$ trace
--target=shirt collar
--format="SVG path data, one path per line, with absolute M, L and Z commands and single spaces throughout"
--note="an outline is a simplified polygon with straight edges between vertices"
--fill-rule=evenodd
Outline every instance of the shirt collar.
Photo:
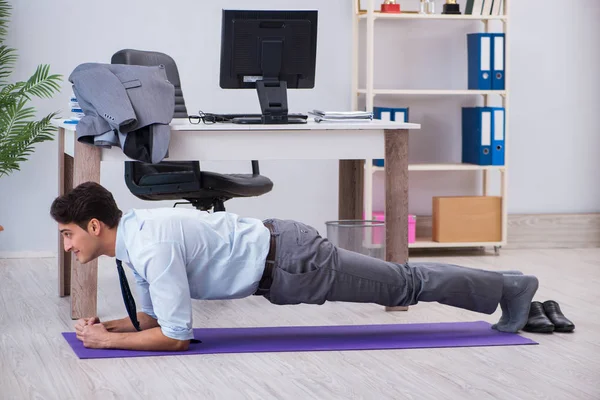
M 117 228 L 115 248 L 115 253 L 116 259 L 118 259 L 125 263 L 129 263 L 129 258 L 125 242 L 124 222 L 124 218 L 121 218 L 118 224 Z

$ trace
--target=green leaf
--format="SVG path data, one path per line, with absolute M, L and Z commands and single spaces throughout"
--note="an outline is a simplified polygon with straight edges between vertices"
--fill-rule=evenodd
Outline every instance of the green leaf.
M 56 113 L 51 113 L 43 118 L 39 121 L 28 121 L 20 131 L 14 132 L 11 139 L 0 146 L 0 172 L 0 176 L 5 175 L 14 170 L 20 170 L 19 163 L 26 161 L 28 156 L 30 156 L 33 152 L 35 144 L 54 139 L 54 133 L 57 129 L 50 122 L 56 115 Z
M 50 98 L 56 92 L 60 91 L 61 75 L 49 75 L 49 65 L 39 65 L 34 73 L 25 84 L 20 91 L 21 94 L 29 99 L 29 94 L 42 98 Z
M 2 45 L 0 48 L 0 82 L 3 82 L 11 73 L 17 58 L 15 50 Z
M 7 31 L 7 27 L 10 17 L 11 6 L 8 2 L 3 0 L 4 1 L 0 1 L 0 40 L 4 40 L 6 36 Z
M 25 107 L 26 103 L 26 99 L 22 99 L 17 103 L 8 105 L 5 110 L 1 119 L 3 127 L 3 134 L 8 138 L 6 139 L 14 138 L 20 134 L 20 131 L 24 129 L 27 124 L 35 115 L 35 110 L 31 107 Z

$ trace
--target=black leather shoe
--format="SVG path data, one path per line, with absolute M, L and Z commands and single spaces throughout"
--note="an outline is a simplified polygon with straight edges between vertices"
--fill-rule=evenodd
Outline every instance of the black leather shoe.
M 547 317 L 544 311 L 544 307 L 542 303 L 538 301 L 535 301 L 531 303 L 527 324 L 523 328 L 523 330 L 528 332 L 543 333 L 550 333 L 554 331 L 555 327 L 551 320 Z
M 573 323 L 563 315 L 557 302 L 552 300 L 548 300 L 543 303 L 543 307 L 544 311 L 555 327 L 555 332 L 572 332 L 575 327 Z

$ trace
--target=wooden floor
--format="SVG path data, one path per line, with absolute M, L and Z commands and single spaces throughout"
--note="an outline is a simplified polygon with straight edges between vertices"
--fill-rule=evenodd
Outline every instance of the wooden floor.
M 535 300 L 558 300 L 564 312 L 576 325 L 575 333 L 546 335 L 522 333 L 541 343 L 535 346 L 363 351 L 171 356 L 150 358 L 79 360 L 61 336 L 61 331 L 72 330 L 73 322 L 69 317 L 69 299 L 57 297 L 55 259 L 0 260 L 0 399 L 387 399 L 600 399 L 600 249 L 578 250 L 502 250 L 501 255 L 428 257 L 426 261 L 444 261 L 467 266 L 495 270 L 516 268 L 539 277 L 541 284 Z M 486 320 L 494 323 L 499 317 L 499 311 L 490 316 L 430 303 L 422 303 L 405 312 L 387 312 L 375 305 L 331 303 L 321 306 L 273 306 L 260 297 L 233 301 L 195 302 L 194 326 L 219 327 L 286 325 L 401 323 Z M 105 258 L 100 261 L 98 315 L 104 320 L 125 316 L 116 271 L 112 259 Z

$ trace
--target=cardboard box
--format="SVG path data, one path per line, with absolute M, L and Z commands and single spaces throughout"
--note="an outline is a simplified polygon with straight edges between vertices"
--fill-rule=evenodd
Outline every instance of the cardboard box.
M 433 197 L 432 224 L 432 240 L 436 242 L 492 242 L 501 241 L 502 237 L 502 198 L 493 196 L 453 196 L 449 197 Z

